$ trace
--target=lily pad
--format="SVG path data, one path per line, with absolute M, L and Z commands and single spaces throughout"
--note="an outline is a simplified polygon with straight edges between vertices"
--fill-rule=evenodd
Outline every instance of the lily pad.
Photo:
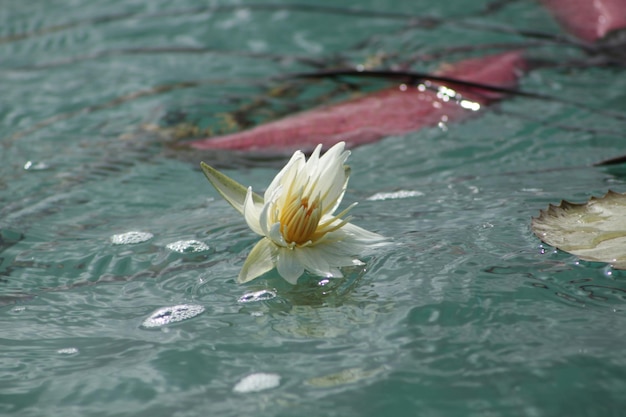
M 545 210 L 541 210 L 540 215 L 532 220 L 531 229 L 544 242 L 559 249 L 577 256 L 583 260 L 610 263 L 615 269 L 626 269 L 626 194 L 609 191 L 604 197 L 592 197 L 588 202 L 580 204 L 563 201 L 557 206 L 551 205 Z

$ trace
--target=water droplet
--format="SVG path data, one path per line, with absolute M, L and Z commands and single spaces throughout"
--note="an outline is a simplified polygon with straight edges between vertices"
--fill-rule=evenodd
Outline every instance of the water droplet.
M 459 102 L 460 106 L 464 108 L 472 111 L 476 111 L 480 110 L 481 107 L 479 103 L 468 100 L 460 100 Z
M 233 391 L 235 392 L 242 393 L 257 392 L 273 388 L 279 386 L 281 377 L 277 374 L 265 373 L 257 373 L 246 376 L 242 379 L 234 386 Z
M 206 310 L 202 305 L 186 304 L 182 304 L 159 309 L 154 312 L 146 319 L 142 322 L 141 326 L 145 328 L 155 328 L 178 322 L 192 318 L 200 314 Z
M 70 347 L 68 348 L 64 348 L 57 350 L 57 353 L 61 354 L 70 355 L 76 354 L 80 351 L 76 348 L 74 347 Z
M 193 253 L 202 252 L 208 250 L 209 246 L 202 242 L 195 240 L 183 240 L 171 243 L 170 243 L 165 246 L 172 251 L 182 253 Z
M 144 242 L 151 239 L 154 235 L 148 232 L 134 231 L 114 235 L 110 237 L 111 242 L 116 245 L 135 244 Z
M 34 162 L 29 160 L 25 163 L 23 168 L 24 170 L 37 171 L 45 170 L 49 168 L 49 165 L 43 162 Z
M 244 294 L 238 300 L 238 302 L 243 303 L 255 302 L 262 301 L 266 301 L 274 298 L 278 295 L 274 291 L 266 290 L 263 290 Z

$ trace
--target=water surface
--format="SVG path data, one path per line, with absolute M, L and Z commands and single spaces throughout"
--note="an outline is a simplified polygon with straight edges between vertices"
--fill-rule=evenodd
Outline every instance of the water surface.
M 124 0 L 109 2 L 11 1 L 0 14 L 0 72 L 2 79 L 0 180 L 0 415 L 139 416 L 255 415 L 260 416 L 619 416 L 624 408 L 626 383 L 625 273 L 545 247 L 530 231 L 530 220 L 540 209 L 564 199 L 581 201 L 609 190 L 625 191 L 625 169 L 592 167 L 593 163 L 623 154 L 624 120 L 602 112 L 625 113 L 626 80 L 620 68 L 537 67 L 521 79 L 522 89 L 558 96 L 561 102 L 512 98 L 461 124 L 450 123 L 354 149 L 351 158 L 352 176 L 345 202 L 361 202 L 353 211 L 356 224 L 390 237 L 394 243 L 369 258 L 367 271 L 348 271 L 346 279 L 329 281 L 309 277 L 294 288 L 273 274 L 241 286 L 234 281 L 257 237 L 207 183 L 198 167 L 200 159 L 220 166 L 235 179 L 262 191 L 286 158 L 187 152 L 172 145 L 185 129 L 224 131 L 235 128 L 224 115 L 265 98 L 248 116 L 253 123 L 319 103 L 325 93 L 336 99 L 347 96 L 330 82 L 295 84 L 295 95 L 269 93 L 282 83 L 269 77 L 329 65 L 357 64 L 378 59 L 390 66 L 412 57 L 415 70 L 431 70 L 439 64 L 493 51 L 471 51 L 479 45 L 505 42 L 525 47 L 535 60 L 566 63 L 586 60 L 582 51 L 479 27 L 495 24 L 556 34 L 561 32 L 546 12 L 533 2 L 513 1 L 491 10 L 487 1 L 346 1 L 346 6 L 429 17 L 440 23 L 421 26 L 397 17 L 354 16 L 275 7 L 208 9 L 241 2 L 144 1 Z

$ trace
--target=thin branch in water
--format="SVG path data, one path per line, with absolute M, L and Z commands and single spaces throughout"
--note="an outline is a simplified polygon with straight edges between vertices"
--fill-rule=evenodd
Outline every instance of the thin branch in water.
M 378 78 L 387 80 L 405 82 L 411 84 L 416 84 L 425 81 L 439 82 L 456 85 L 462 87 L 474 88 L 494 92 L 533 98 L 554 100 L 555 98 L 538 93 L 528 92 L 517 89 L 491 85 L 487 84 L 463 80 L 453 77 L 436 75 L 422 72 L 394 70 L 369 70 L 347 69 L 334 69 L 332 70 L 324 70 L 312 73 L 297 73 L 281 76 L 281 78 L 305 78 L 318 79 L 348 77 Z
M 600 114 L 620 120 L 626 120 L 626 115 L 616 112 L 596 109 L 585 104 L 571 100 L 540 93 L 524 91 L 519 89 L 503 87 L 457 79 L 453 77 L 443 76 L 420 72 L 410 71 L 376 70 L 339 69 L 335 70 L 328 70 L 311 73 L 301 73 L 289 74 L 282 77 L 293 78 L 307 78 L 318 79 L 348 77 L 378 78 L 409 83 L 419 83 L 424 81 L 439 82 L 465 87 L 472 88 L 534 99 L 567 104 L 598 114 Z
M 608 166 L 621 164 L 626 163 L 626 155 L 625 155 L 617 157 L 613 158 L 612 158 L 595 163 L 594 166 Z

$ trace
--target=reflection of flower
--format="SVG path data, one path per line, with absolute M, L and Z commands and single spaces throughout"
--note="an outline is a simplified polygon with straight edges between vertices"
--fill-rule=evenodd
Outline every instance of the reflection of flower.
M 370 245 L 382 243 L 384 238 L 350 223 L 346 214 L 356 203 L 337 214 L 333 214 L 343 198 L 349 177 L 349 168 L 343 164 L 351 153 L 345 149 L 345 144 L 341 141 L 320 157 L 321 145 L 317 146 L 307 162 L 302 152 L 297 151 L 269 185 L 263 198 L 207 165 L 201 164 L 204 173 L 215 188 L 231 205 L 244 215 L 246 222 L 253 231 L 263 237 L 254 247 L 245 262 L 238 279 L 241 283 L 249 281 L 276 267 L 280 275 L 294 285 L 305 270 L 326 277 L 342 277 L 339 267 L 363 264 L 353 256 Z

